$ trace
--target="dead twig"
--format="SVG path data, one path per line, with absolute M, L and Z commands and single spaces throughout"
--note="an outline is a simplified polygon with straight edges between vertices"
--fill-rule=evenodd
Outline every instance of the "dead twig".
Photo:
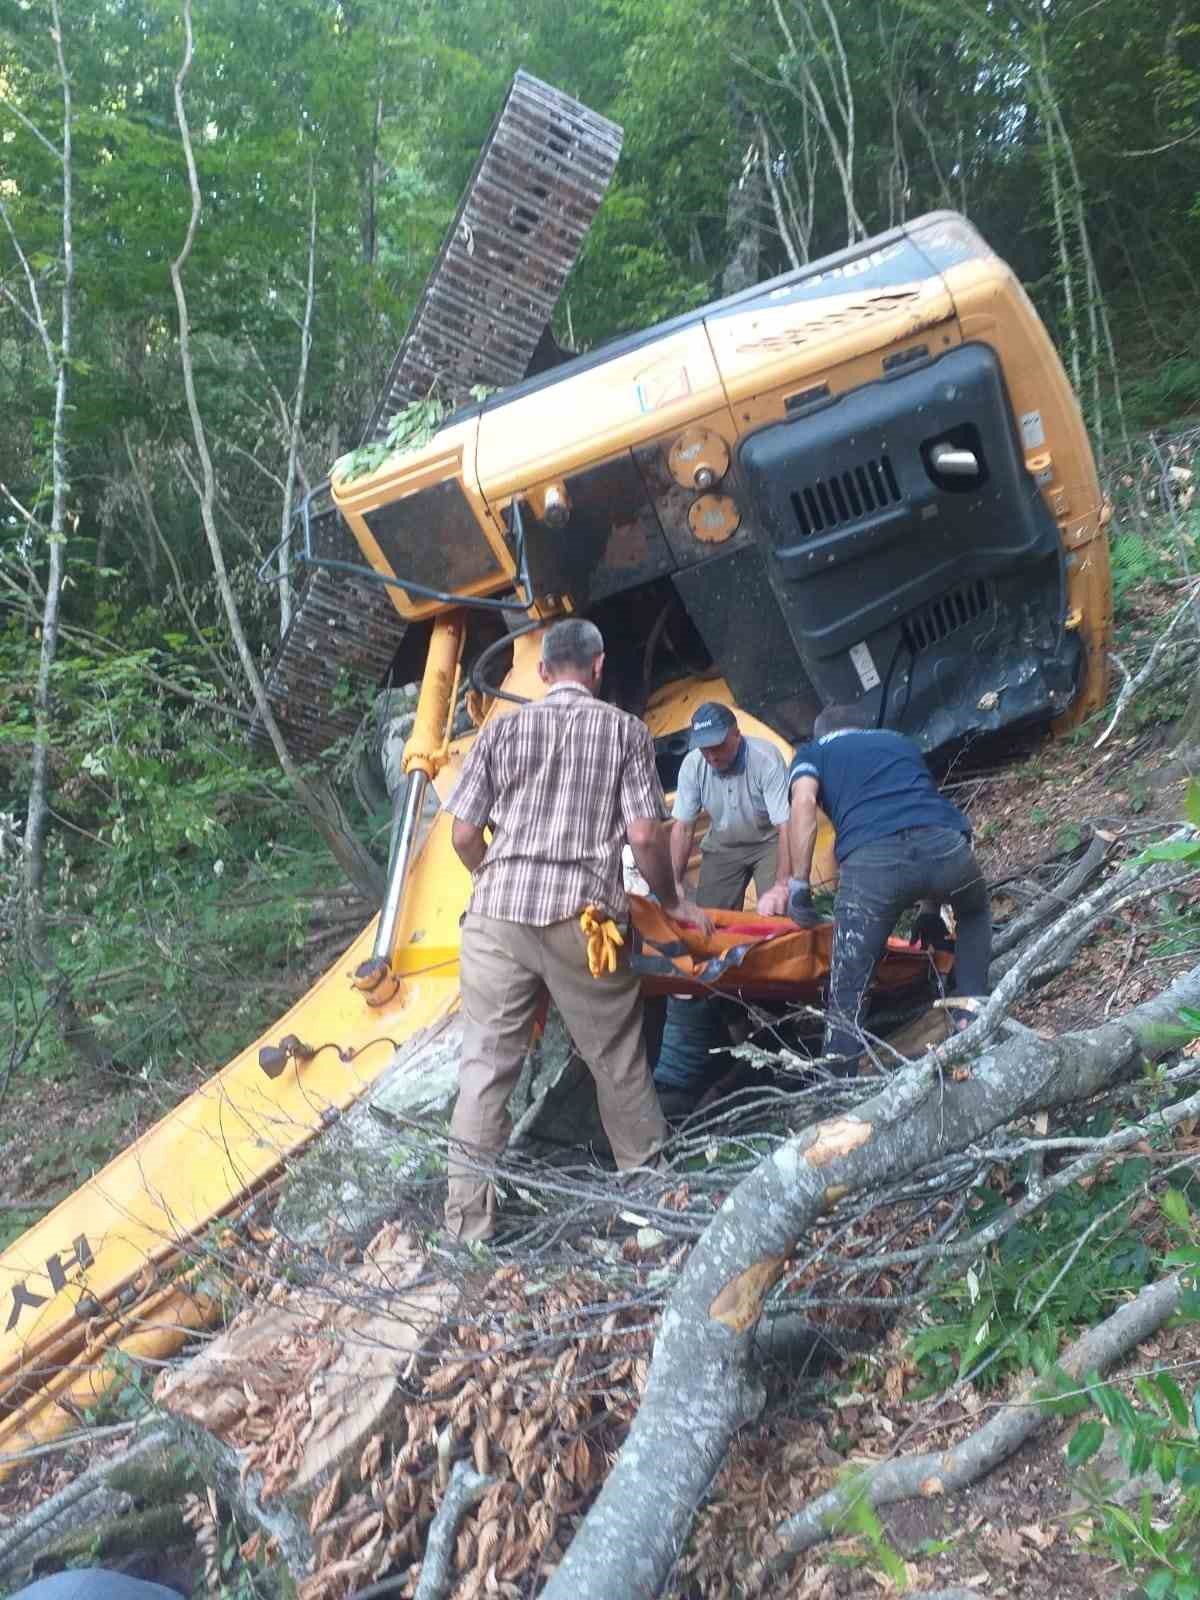
M 1125 678 L 1110 721 L 1093 745 L 1093 750 L 1098 750 L 1111 736 L 1131 700 L 1151 677 L 1178 624 L 1193 611 L 1193 598 L 1189 595 L 1173 616 L 1166 628 L 1156 641 L 1141 669 L 1132 678 L 1116 654 L 1110 652 L 1110 659 Z
M 431 1524 L 414 1600 L 444 1600 L 449 1593 L 454 1577 L 452 1566 L 455 1542 L 459 1526 L 467 1511 L 481 1500 L 484 1494 L 495 1480 L 490 1476 L 477 1473 L 464 1459 L 455 1464 L 441 1504 Z

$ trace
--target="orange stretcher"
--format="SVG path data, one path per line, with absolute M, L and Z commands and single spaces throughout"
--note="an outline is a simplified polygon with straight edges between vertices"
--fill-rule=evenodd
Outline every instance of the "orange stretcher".
M 831 966 L 833 924 L 828 922 L 801 930 L 787 917 L 762 917 L 743 911 L 710 910 L 714 931 L 706 937 L 696 927 L 676 921 L 656 902 L 637 896 L 630 896 L 633 935 L 630 961 L 647 995 L 735 995 L 747 999 L 791 1001 L 797 1005 L 818 1003 Z M 894 937 L 889 939 L 875 975 L 873 989 L 877 995 L 895 995 L 946 976 L 954 961 L 951 953 L 927 950 Z

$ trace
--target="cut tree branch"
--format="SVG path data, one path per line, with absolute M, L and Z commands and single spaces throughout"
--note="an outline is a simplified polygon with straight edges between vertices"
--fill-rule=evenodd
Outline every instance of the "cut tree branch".
M 1055 1416 L 1053 1403 L 1070 1385 L 1079 1385 L 1090 1372 L 1104 1372 L 1157 1330 L 1177 1310 L 1185 1286 L 1178 1272 L 1149 1286 L 1102 1323 L 1089 1330 L 1064 1353 L 1050 1376 L 1034 1378 L 981 1428 L 946 1451 L 927 1452 L 882 1462 L 814 1499 L 775 1530 L 780 1548 L 765 1567 L 775 1577 L 798 1555 L 826 1538 L 837 1537 L 848 1511 L 864 1499 L 875 1508 L 916 1496 L 939 1496 L 967 1488 L 1009 1456 Z
M 454 1467 L 442 1501 L 430 1527 L 414 1600 L 446 1600 L 454 1581 L 453 1558 L 458 1529 L 467 1511 L 477 1504 L 494 1481 L 491 1476 L 479 1474 L 464 1460 L 459 1460 Z
M 874 1097 L 785 1141 L 735 1188 L 692 1252 L 665 1309 L 642 1404 L 616 1466 L 545 1591 L 545 1600 L 606 1600 L 615 1593 L 657 1594 L 674 1563 L 700 1501 L 720 1466 L 735 1431 L 758 1415 L 764 1397 L 753 1376 L 753 1340 L 766 1294 L 782 1276 L 795 1245 L 835 1203 L 847 1196 L 877 1189 L 981 1140 L 1013 1119 L 1045 1108 L 1080 1103 L 1171 1047 L 1170 1030 L 1181 1007 L 1200 1002 L 1199 966 L 1163 993 L 1120 1019 L 1047 1042 L 1024 1034 L 984 1048 L 966 1070 L 944 1077 L 940 1067 L 968 1035 L 958 1035 L 925 1060 L 897 1072 Z

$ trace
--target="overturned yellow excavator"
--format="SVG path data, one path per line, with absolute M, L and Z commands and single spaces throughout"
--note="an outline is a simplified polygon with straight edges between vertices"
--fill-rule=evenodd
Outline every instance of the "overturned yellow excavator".
M 1111 609 L 1104 506 L 1078 406 L 1047 334 L 1013 274 L 960 215 L 932 214 L 738 295 L 586 354 L 566 359 L 547 332 L 555 302 L 617 161 L 620 129 L 522 72 L 488 138 L 366 435 L 371 471 L 345 466 L 306 501 L 296 546 L 305 581 L 268 685 L 272 705 L 295 749 L 312 755 L 347 730 L 344 680 L 422 682 L 381 915 L 282 1021 L 0 1256 L 0 1477 L 38 1443 L 64 1432 L 113 1382 L 112 1350 L 162 1356 L 216 1311 L 187 1262 L 187 1243 L 212 1220 L 230 1217 L 278 1176 L 285 1161 L 386 1071 L 413 1070 L 456 1006 L 458 920 L 470 888 L 441 815 L 428 822 L 428 786 L 447 791 L 478 724 L 536 693 L 539 631 L 558 615 L 582 612 L 599 623 L 608 644 L 609 692 L 647 719 L 670 790 L 696 704 L 716 698 L 738 707 L 743 728 L 790 748 L 823 704 L 853 700 L 934 752 L 1010 729 L 1071 726 L 1104 702 Z M 387 454 L 389 417 L 434 391 L 453 411 L 419 450 Z M 796 997 L 815 997 L 827 955 L 819 930 L 805 937 Z M 896 947 L 881 969 L 884 984 L 912 976 L 912 953 Z

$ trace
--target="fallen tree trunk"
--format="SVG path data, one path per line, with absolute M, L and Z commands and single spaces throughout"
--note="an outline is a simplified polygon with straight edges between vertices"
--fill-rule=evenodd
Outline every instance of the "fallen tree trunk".
M 853 1112 L 804 1129 L 763 1161 L 731 1194 L 690 1256 L 664 1313 L 645 1392 L 634 1426 L 600 1495 L 545 1590 L 545 1600 L 610 1600 L 611 1595 L 654 1596 L 660 1591 L 735 1431 L 761 1410 L 762 1392 L 753 1379 L 752 1342 L 764 1300 L 800 1237 L 838 1199 L 894 1181 L 966 1146 L 1023 1114 L 1086 1100 L 1135 1068 L 1145 1058 L 1165 1054 L 1179 1038 L 1170 1028 L 1182 1007 L 1200 1003 L 1199 966 L 1154 999 L 1119 1019 L 1048 1042 L 1026 1033 L 986 1046 L 969 1067 L 944 1077 L 940 1060 L 959 1057 L 962 1034 L 926 1061 L 903 1069 Z
M 1056 1415 L 1046 1404 L 1063 1391 L 1053 1375 L 1033 1380 L 982 1427 L 948 1450 L 904 1456 L 874 1466 L 814 1499 L 775 1530 L 780 1549 L 767 1564 L 766 1572 L 778 1576 L 796 1556 L 827 1538 L 838 1536 L 840 1521 L 848 1509 L 864 1499 L 875 1508 L 917 1496 L 939 1496 L 968 1487 L 1006 1459 Z M 1104 1372 L 1158 1329 L 1176 1311 L 1185 1286 L 1178 1272 L 1146 1288 L 1098 1326 L 1090 1329 L 1062 1355 L 1055 1370 L 1080 1383 L 1092 1371 Z

